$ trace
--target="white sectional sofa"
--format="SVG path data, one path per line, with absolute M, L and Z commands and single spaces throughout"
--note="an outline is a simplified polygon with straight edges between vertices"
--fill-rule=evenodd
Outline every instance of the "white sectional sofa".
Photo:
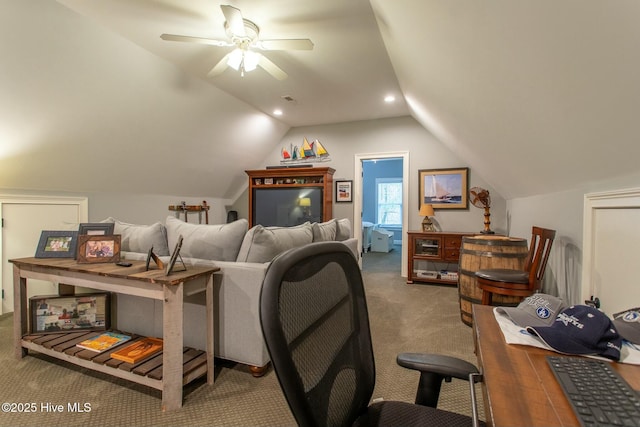
M 123 259 L 146 260 L 149 248 L 153 245 L 154 253 L 167 260 L 179 237 L 183 235 L 183 244 L 180 253 L 186 265 L 215 265 L 221 270 L 214 275 L 215 319 L 215 356 L 248 365 L 256 377 L 262 375 L 269 362 L 269 358 L 262 335 L 259 319 L 259 297 L 263 279 L 270 261 L 278 254 L 288 249 L 316 241 L 336 240 L 343 241 L 358 258 L 357 239 L 352 237 L 351 225 L 348 219 L 335 219 L 322 223 L 307 223 L 292 227 L 265 227 L 258 225 L 248 229 L 248 220 L 242 219 L 228 224 L 210 225 L 186 223 L 170 215 L 164 224 L 140 225 L 129 224 L 110 218 L 104 221 L 115 222 L 114 233 L 121 235 L 121 252 Z M 117 325 L 118 329 L 153 336 L 162 336 L 162 308 L 160 303 L 148 299 L 122 295 L 117 295 Z M 185 297 L 184 324 L 185 345 L 200 349 L 205 349 L 205 310 L 204 293 Z

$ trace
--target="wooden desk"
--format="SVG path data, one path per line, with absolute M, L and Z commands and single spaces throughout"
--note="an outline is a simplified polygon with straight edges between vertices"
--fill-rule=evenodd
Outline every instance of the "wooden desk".
M 11 260 L 14 265 L 14 332 L 15 355 L 19 360 L 28 354 L 28 348 L 65 361 L 162 390 L 162 411 L 178 409 L 182 406 L 182 386 L 206 372 L 208 384 L 213 384 L 214 373 L 213 284 L 213 272 L 220 269 L 213 267 L 189 267 L 186 271 L 176 272 L 166 276 L 163 270 L 155 270 L 145 271 L 145 261 L 132 261 L 132 267 L 120 267 L 113 263 L 79 264 L 73 259 L 24 258 Z M 28 332 L 27 279 L 38 279 L 56 283 L 61 282 L 73 286 L 80 286 L 104 291 L 150 298 L 163 301 L 163 333 L 162 374 L 161 379 L 154 379 L 131 372 L 85 360 L 41 346 L 23 338 Z M 192 373 L 187 377 L 183 376 L 183 297 L 202 291 L 206 292 L 207 327 L 206 364 L 203 372 Z
M 478 366 L 484 377 L 482 385 L 487 425 L 512 427 L 523 426 L 530 427 L 579 426 L 579 423 L 546 361 L 546 356 L 558 354 L 547 350 L 528 346 L 507 344 L 495 319 L 492 306 L 473 305 L 474 333 Z M 614 363 L 614 367 L 636 391 L 640 389 L 640 366 Z

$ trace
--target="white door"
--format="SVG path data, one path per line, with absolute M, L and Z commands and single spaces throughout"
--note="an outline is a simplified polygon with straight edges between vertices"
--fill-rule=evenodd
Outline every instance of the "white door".
M 640 238 L 640 229 L 637 225 L 640 221 L 640 188 L 600 193 L 585 194 L 585 209 L 584 222 L 582 287 L 581 302 L 592 297 L 599 299 L 603 311 L 610 315 L 623 310 L 640 306 L 640 288 L 637 277 L 637 267 L 640 260 L 637 249 Z
M 42 230 L 62 230 L 69 229 L 78 223 L 87 221 L 87 210 L 86 199 L 65 199 L 59 203 L 53 199 L 39 200 L 20 199 L 4 200 L 0 197 L 0 210 L 3 222 L 1 242 L 2 262 L 0 269 L 2 273 L 2 288 L 3 296 L 2 300 L 1 313 L 13 312 L 13 265 L 7 260 L 23 257 L 34 257 Z M 57 285 L 46 282 L 29 280 L 28 297 L 35 295 L 48 295 L 57 293 Z

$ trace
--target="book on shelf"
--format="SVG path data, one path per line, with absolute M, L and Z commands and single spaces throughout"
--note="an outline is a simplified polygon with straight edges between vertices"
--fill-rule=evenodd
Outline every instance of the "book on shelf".
M 131 339 L 131 336 L 119 333 L 111 332 L 104 332 L 104 333 L 88 339 L 76 344 L 76 346 L 84 349 L 93 351 L 98 352 L 102 352 L 109 349 L 114 347 Z
M 136 341 L 112 353 L 111 354 L 111 358 L 134 364 L 151 356 L 161 351 L 163 347 L 163 343 L 162 339 L 147 337 Z

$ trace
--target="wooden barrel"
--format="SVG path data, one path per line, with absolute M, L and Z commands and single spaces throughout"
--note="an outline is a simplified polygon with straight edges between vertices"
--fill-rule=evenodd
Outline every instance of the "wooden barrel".
M 458 285 L 461 319 L 468 327 L 473 325 L 471 304 L 480 304 L 482 299 L 482 290 L 478 287 L 475 272 L 479 270 L 497 268 L 524 270 L 524 264 L 528 251 L 528 247 L 526 239 L 492 235 L 464 236 L 460 252 Z M 523 299 L 520 297 L 493 295 L 492 306 L 515 306 Z

